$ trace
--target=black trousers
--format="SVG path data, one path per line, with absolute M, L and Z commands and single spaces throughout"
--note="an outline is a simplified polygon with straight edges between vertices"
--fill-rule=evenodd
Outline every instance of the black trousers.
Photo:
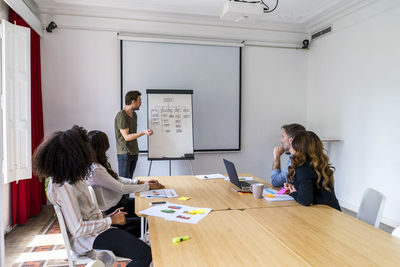
M 123 195 L 119 202 L 113 207 L 103 212 L 107 214 L 107 215 L 110 214 L 119 208 L 124 207 L 123 211 L 127 212 L 126 219 L 126 224 L 124 225 L 114 225 L 118 228 L 127 231 L 137 237 L 141 237 L 141 228 L 140 230 L 141 224 L 140 219 L 135 213 L 135 199 L 129 198 L 124 195 Z
M 123 207 L 124 207 L 124 209 L 123 211 L 128 213 L 126 217 L 138 217 L 135 213 L 135 199 L 133 198 L 129 198 L 124 195 L 123 195 L 119 202 L 116 205 L 105 211 L 103 212 L 107 214 L 107 215 L 113 212 L 117 209 Z
M 93 244 L 93 248 L 96 249 L 110 250 L 117 256 L 128 258 L 132 260 L 126 267 L 148 267 L 152 260 L 151 251 L 150 247 L 145 243 L 127 232 L 116 228 L 110 228 L 97 236 Z

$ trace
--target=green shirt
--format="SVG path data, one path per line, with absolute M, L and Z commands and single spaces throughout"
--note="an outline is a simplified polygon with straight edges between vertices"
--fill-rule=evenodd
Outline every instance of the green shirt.
M 129 128 L 128 134 L 137 133 L 137 114 L 133 111 L 133 118 L 129 117 L 127 113 L 123 110 L 119 111 L 115 118 L 115 131 L 117 150 L 117 154 L 125 154 L 138 155 L 139 151 L 138 146 L 137 139 L 130 141 L 125 141 L 125 140 L 120 131 L 120 129 L 125 129 Z

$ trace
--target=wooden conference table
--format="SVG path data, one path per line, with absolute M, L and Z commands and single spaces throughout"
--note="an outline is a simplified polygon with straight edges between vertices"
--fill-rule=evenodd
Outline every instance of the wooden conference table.
M 162 266 L 307 266 L 308 264 L 300 257 L 288 248 L 279 240 L 260 226 L 249 216 L 244 211 L 238 210 L 214 211 L 197 224 L 179 223 L 165 220 L 161 218 L 153 217 L 149 218 L 149 224 L 153 261 L 153 266 L 157 267 Z M 172 238 L 183 235 L 190 236 L 190 240 L 175 244 L 171 242 Z
M 167 266 L 307 266 L 344 266 L 400 266 L 400 239 L 326 206 L 303 207 L 293 201 L 277 202 L 269 202 L 262 199 L 254 199 L 252 195 L 240 195 L 232 190 L 232 186 L 229 181 L 217 180 L 199 180 L 191 176 L 156 177 L 166 188 L 173 188 L 179 196 L 190 196 L 190 200 L 182 201 L 172 198 L 169 202 L 191 206 L 213 208 L 212 212 L 197 224 L 177 223 L 154 217 L 148 218 L 154 267 Z M 137 193 L 135 203 L 136 213 L 149 207 L 148 203 L 157 199 L 140 198 Z M 172 238 L 183 235 L 191 236 L 190 240 L 176 244 L 172 244 Z M 139 177 L 139 179 L 147 180 L 155 177 Z
M 233 186 L 229 181 L 225 181 L 222 179 L 204 180 L 200 180 L 192 176 L 163 176 L 159 177 L 136 177 L 140 180 L 147 180 L 156 179 L 167 188 L 173 188 L 179 196 L 187 196 L 192 198 L 184 202 L 173 198 L 167 200 L 173 202 L 190 206 L 211 208 L 215 211 L 219 210 L 256 208 L 284 206 L 291 206 L 298 205 L 295 201 L 273 202 L 269 202 L 262 199 L 256 199 L 250 194 L 239 194 L 233 190 L 232 191 Z M 149 203 L 155 201 L 164 201 L 167 199 L 141 198 L 139 193 L 135 193 L 135 211 L 140 217 L 139 211 L 149 208 Z M 253 179 L 271 188 L 271 185 L 260 179 L 250 174 L 240 174 L 241 177 L 253 177 Z
M 313 266 L 400 266 L 400 238 L 396 238 L 389 234 L 352 217 L 327 206 L 318 205 L 309 207 L 300 206 L 292 207 L 285 207 L 274 209 L 250 209 L 243 211 L 261 225 L 294 252 Z

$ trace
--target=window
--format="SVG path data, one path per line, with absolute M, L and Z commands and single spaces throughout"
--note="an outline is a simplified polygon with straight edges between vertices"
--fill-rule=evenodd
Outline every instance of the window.
M 1 34 L 2 32 L 2 53 L 1 96 L 2 130 L 2 170 L 4 183 L 8 183 L 22 179 L 28 179 L 32 177 L 31 154 L 31 99 L 30 94 L 31 90 L 30 55 L 30 29 L 23 27 L 14 25 L 2 19 Z

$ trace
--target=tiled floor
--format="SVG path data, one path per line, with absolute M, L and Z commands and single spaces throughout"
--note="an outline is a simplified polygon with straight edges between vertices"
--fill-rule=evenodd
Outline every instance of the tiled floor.
M 5 266 L 8 267 L 12 266 L 14 263 L 24 261 L 23 256 L 28 247 L 34 246 L 34 240 L 37 235 L 42 232 L 48 227 L 49 221 L 55 214 L 52 206 L 44 206 L 40 215 L 34 217 L 29 219 L 25 225 L 19 225 L 13 229 L 10 233 L 6 235 L 5 240 L 5 254 L 6 252 Z M 392 227 L 382 224 L 381 224 L 379 228 L 389 233 L 393 231 Z M 352 211 L 342 208 L 343 212 L 352 216 L 355 217 L 356 213 Z M 58 244 L 63 242 L 61 237 L 54 241 Z
M 16 226 L 10 233 L 6 234 L 5 239 L 5 266 L 8 267 L 12 266 L 21 256 L 32 243 L 35 237 L 40 233 L 44 231 L 44 228 L 48 227 L 49 219 L 54 216 L 54 212 L 53 207 L 49 205 L 50 206 L 44 206 L 40 214 L 40 215 L 33 217 L 28 220 L 26 224 Z

